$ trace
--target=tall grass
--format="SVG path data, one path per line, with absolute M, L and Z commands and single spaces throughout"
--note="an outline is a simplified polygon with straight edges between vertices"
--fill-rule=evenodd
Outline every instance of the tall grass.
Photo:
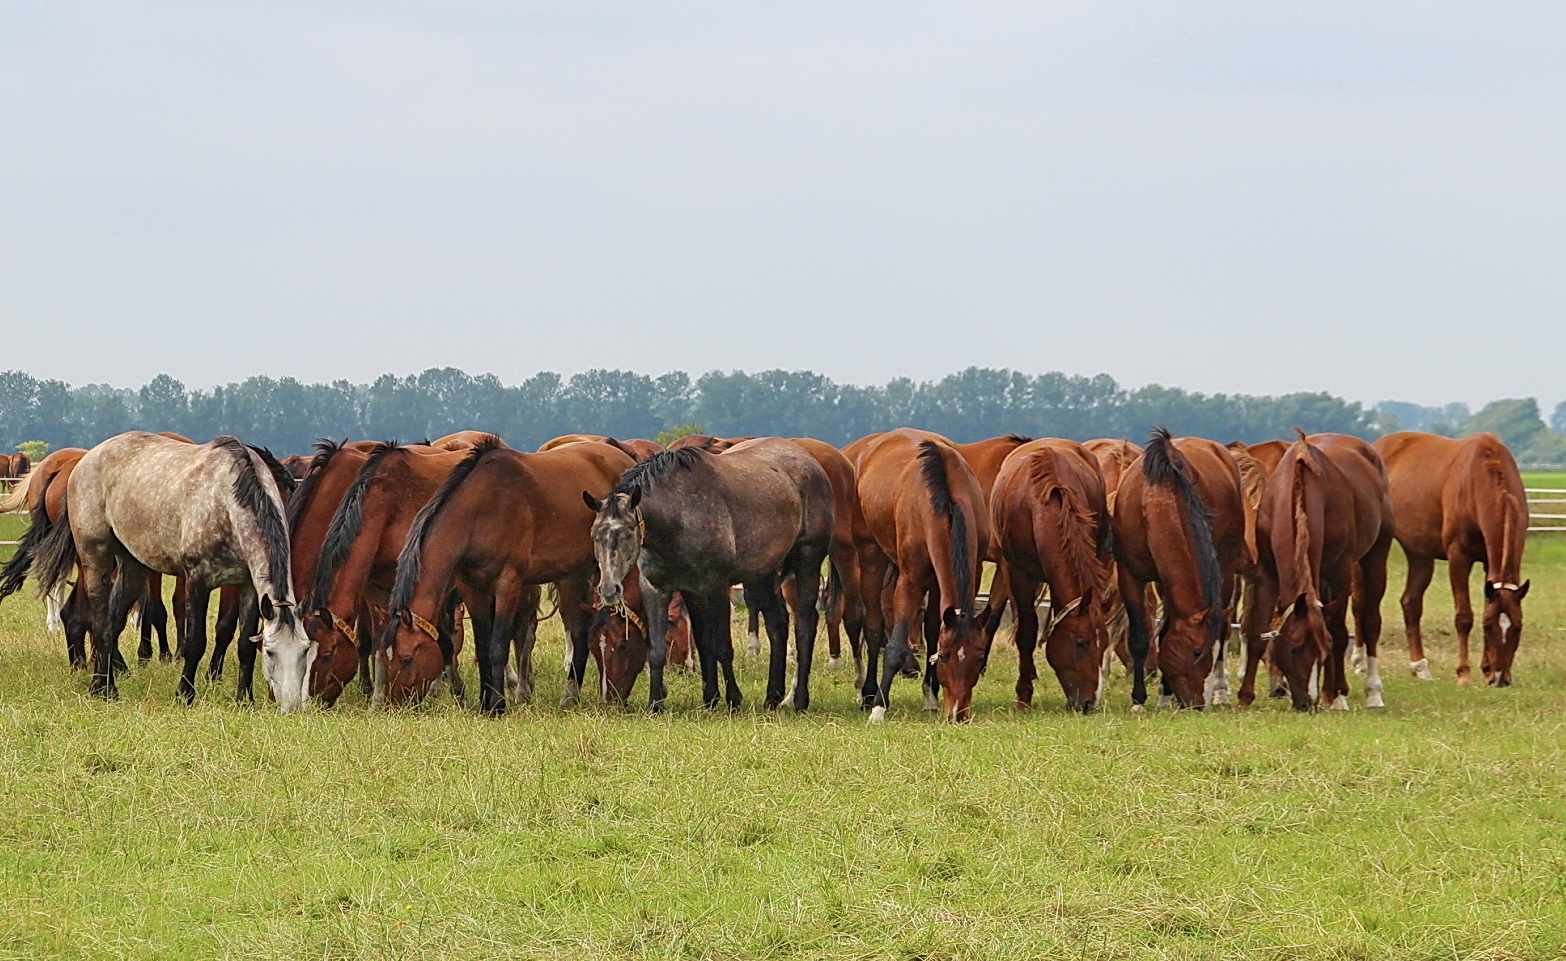
M 744 665 L 745 708 L 736 715 L 700 713 L 695 678 L 675 676 L 668 715 L 557 706 L 559 631 L 546 628 L 538 704 L 491 722 L 445 700 L 411 712 L 370 711 L 356 693 L 334 710 L 287 717 L 233 703 L 228 684 L 207 687 L 191 708 L 174 703 L 175 667 L 154 663 L 125 678 L 120 703 L 97 703 L 64 667 L 63 642 L 43 633 L 41 605 L 16 597 L 0 610 L 0 957 L 25 958 L 1074 958 L 1558 958 L 1566 955 L 1566 778 L 1561 690 L 1566 687 L 1566 538 L 1530 542 L 1528 625 L 1511 690 L 1454 686 L 1449 601 L 1438 577 L 1425 618 L 1437 682 L 1408 677 L 1396 608 L 1401 559 L 1387 605 L 1387 710 L 1367 712 L 1357 680 L 1351 713 L 1298 715 L 1270 702 L 1250 711 L 1127 713 L 1128 685 L 1118 677 L 1102 714 L 1068 716 L 1046 667 L 1041 708 L 1021 713 L 1010 706 L 1015 660 L 1003 647 L 979 687 L 974 723 L 954 727 L 920 712 L 914 683 L 901 681 L 887 726 L 870 728 L 854 705 L 847 671 L 821 670 L 810 715 L 758 712 L 762 666 Z

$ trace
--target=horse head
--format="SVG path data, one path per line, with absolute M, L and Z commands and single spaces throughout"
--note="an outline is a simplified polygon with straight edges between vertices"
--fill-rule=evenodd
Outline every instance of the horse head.
M 305 627 L 309 637 L 317 646 L 317 652 L 310 671 L 310 694 L 326 707 L 332 706 L 355 675 L 358 667 L 357 628 L 325 608 L 321 608 L 305 619 Z
M 1101 606 L 1093 597 L 1080 597 L 1063 606 L 1058 612 L 1053 611 L 1044 632 L 1046 659 L 1056 674 L 1070 709 L 1084 713 L 1091 712 L 1099 702 L 1103 655 L 1108 639 Z
M 1511 668 L 1520 640 L 1523 624 L 1522 601 L 1528 593 L 1530 582 L 1526 580 L 1521 584 L 1485 581 L 1485 606 L 1483 612 L 1484 655 L 1481 666 L 1491 687 L 1505 687 L 1511 685 Z
M 596 515 L 591 528 L 594 553 L 600 572 L 598 589 L 602 606 L 616 607 L 623 604 L 623 586 L 626 577 L 639 559 L 644 525 L 639 508 L 642 492 L 639 487 L 629 492 L 614 492 L 602 501 L 583 491 L 584 502 Z
M 1159 637 L 1157 665 L 1170 692 L 1181 707 L 1205 707 L 1205 683 L 1212 670 L 1218 638 L 1222 631 L 1223 606 L 1216 606 L 1198 610 L 1187 615 L 1167 618 Z
M 644 625 L 634 611 L 627 607 L 625 615 L 610 607 L 588 608 L 592 613 L 588 629 L 589 650 L 597 664 L 602 684 L 602 697 L 605 702 L 623 705 L 630 695 L 637 679 L 647 661 L 649 644 Z
M 1330 650 L 1330 640 L 1321 602 L 1302 593 L 1283 610 L 1283 616 L 1271 645 L 1273 662 L 1287 680 L 1294 709 L 1302 711 L 1312 709 L 1317 698 L 1317 666 L 1325 662 Z
M 391 612 L 383 654 L 386 663 L 385 699 L 388 704 L 399 705 L 416 704 L 424 699 L 446 668 L 446 656 L 440 638 L 439 628 L 432 622 L 407 609 Z
M 280 711 L 284 713 L 304 708 L 308 701 L 311 669 L 319 647 L 307 634 L 292 602 L 274 600 L 270 593 L 261 593 L 257 600 L 260 631 L 257 639 L 262 651 L 263 674 Z
M 986 667 L 989 650 L 981 617 L 973 611 L 948 607 L 943 613 L 935 654 L 931 658 L 943 695 L 945 717 L 954 721 L 967 721 L 970 717 L 973 690 Z

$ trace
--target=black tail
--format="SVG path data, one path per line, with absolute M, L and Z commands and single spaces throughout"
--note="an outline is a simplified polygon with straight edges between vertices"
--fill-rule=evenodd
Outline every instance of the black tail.
M 47 596 L 58 585 L 66 580 L 77 563 L 77 552 L 69 521 L 69 505 L 66 501 L 62 505 L 59 517 L 50 530 L 42 537 L 33 554 L 34 575 L 37 582 L 40 597 Z
M 16 552 L 0 571 L 0 601 L 20 590 L 34 562 L 36 552 L 52 530 L 52 525 L 48 517 L 44 498 L 40 496 L 30 511 L 30 525 L 19 542 Z
M 1179 463 L 1175 461 L 1171 434 L 1165 426 L 1152 430 L 1143 455 L 1143 474 L 1149 484 L 1172 490 L 1175 494 L 1195 552 L 1198 574 L 1202 589 L 1204 607 L 1215 607 L 1220 601 L 1221 570 L 1214 543 L 1210 523 L 1211 513 L 1200 498 L 1194 483 Z M 1215 613 L 1212 619 L 1215 636 L 1222 628 L 1221 618 Z
M 962 605 L 957 612 L 960 620 L 967 621 L 974 618 L 973 602 L 975 596 L 972 583 L 973 565 L 967 538 L 967 519 L 961 505 L 956 500 L 951 489 L 946 463 L 938 443 L 929 440 L 920 442 L 918 454 L 923 478 L 934 510 L 948 517 L 951 545 L 951 554 L 958 596 Z

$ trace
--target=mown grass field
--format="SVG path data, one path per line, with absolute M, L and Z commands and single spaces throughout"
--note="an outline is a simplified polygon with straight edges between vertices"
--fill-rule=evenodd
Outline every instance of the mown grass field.
M 64 666 L 63 641 L 42 631 L 42 606 L 27 596 L 0 605 L 0 958 L 987 958 L 1550 959 L 1566 955 L 1566 536 L 1544 535 L 1530 544 L 1528 623 L 1511 690 L 1455 687 L 1449 598 L 1433 587 L 1426 619 L 1436 683 L 1407 675 L 1395 597 L 1402 579 L 1396 550 L 1386 652 L 1387 710 L 1366 712 L 1357 678 L 1352 712 L 1298 716 L 1274 701 L 1250 711 L 1128 713 L 1127 682 L 1117 676 L 1105 712 L 1068 717 L 1046 667 L 1041 707 L 1025 714 L 1010 707 L 1015 657 L 1001 648 L 979 690 L 974 723 L 953 727 L 920 712 L 915 684 L 902 682 L 887 726 L 872 729 L 852 703 L 848 670 L 820 672 L 809 716 L 756 712 L 764 679 L 758 663 L 745 665 L 746 708 L 735 716 L 699 713 L 695 678 L 676 675 L 668 715 L 557 706 L 559 630 L 546 627 L 539 705 L 490 722 L 444 700 L 413 712 L 370 711 L 355 692 L 335 710 L 288 717 L 233 704 L 227 681 L 187 708 L 173 703 L 174 666 L 154 663 L 124 679 L 120 703 L 96 703 Z

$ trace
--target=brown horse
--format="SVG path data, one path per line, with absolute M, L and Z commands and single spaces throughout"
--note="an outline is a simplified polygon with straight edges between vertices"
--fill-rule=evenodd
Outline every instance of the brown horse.
M 1084 446 L 1069 440 L 1043 439 L 1018 446 L 1006 459 L 996 480 L 990 504 L 994 535 L 1002 551 L 997 577 L 1005 577 L 1017 608 L 1016 644 L 1020 663 L 1015 699 L 1019 707 L 1031 706 L 1035 678 L 1034 655 L 1039 629 L 1036 601 L 1041 585 L 1049 585 L 1052 613 L 1044 634 L 1046 658 L 1055 671 L 1071 709 L 1089 713 L 1101 700 L 1102 669 L 1107 640 L 1104 599 L 1111 555 L 1111 522 L 1103 481 L 1096 459 Z
M 323 629 L 320 620 L 329 616 L 314 596 L 318 564 L 335 512 L 373 450 L 380 445 L 366 441 L 343 443 L 321 440 L 289 502 L 286 515 L 292 551 L 292 576 L 307 630 L 320 646 L 311 670 L 310 691 L 315 700 L 328 707 L 334 704 L 358 671 L 360 661 L 356 628 L 345 623 L 346 631 Z
M 1115 507 L 1117 492 L 1122 478 L 1143 452 L 1142 447 L 1124 438 L 1095 438 L 1082 443 L 1097 459 L 1104 482 L 1108 507 L 1112 514 Z M 1128 674 L 1133 670 L 1129 649 L 1129 624 L 1124 605 L 1119 596 L 1117 568 L 1111 558 L 1109 578 L 1105 588 L 1106 619 L 1108 626 L 1110 648 L 1105 652 L 1104 673 L 1108 671 L 1111 656 L 1118 657 Z M 1154 666 L 1157 662 L 1157 644 L 1155 639 L 1150 641 L 1147 663 Z
M 1382 459 L 1366 442 L 1340 433 L 1306 436 L 1301 432 L 1268 480 L 1258 524 L 1258 546 L 1263 574 L 1261 594 L 1282 619 L 1271 645 L 1272 655 L 1287 681 L 1295 709 L 1308 710 L 1319 700 L 1336 709 L 1347 709 L 1348 688 L 1344 660 L 1349 641 L 1346 620 L 1352 596 L 1357 633 L 1367 652 L 1366 706 L 1383 707 L 1383 690 L 1377 660 L 1381 616 L 1378 608 L 1385 589 L 1387 556 L 1393 537 L 1393 513 Z M 1247 662 L 1239 699 L 1242 706 L 1253 702 L 1256 668 L 1266 644 L 1260 637 L 1248 637 Z
M 1083 442 L 1083 446 L 1095 457 L 1099 465 L 1106 491 L 1112 492 L 1118 489 L 1122 476 L 1143 452 L 1143 448 L 1125 438 L 1095 438 Z
M 489 432 L 474 430 L 463 430 L 442 437 L 428 443 L 437 450 L 452 451 L 461 451 L 470 450 L 480 446 L 507 448 L 505 442 L 497 435 Z
M 709 435 L 693 434 L 683 436 L 672 441 L 668 446 L 667 450 L 675 450 L 694 447 L 705 449 L 713 453 L 720 453 L 736 445 L 752 438 L 720 438 Z
M 397 445 L 385 443 L 371 446 L 334 512 L 320 551 L 311 592 L 313 615 L 306 625 L 322 651 L 335 650 L 334 661 L 354 647 L 370 682 L 372 703 L 385 702 L 388 663 L 377 642 L 396 573 L 398 557 L 418 513 L 453 468 L 464 461 L 471 450 L 438 450 L 428 445 Z M 441 615 L 434 618 L 443 653 L 452 651 L 456 601 L 450 598 Z M 462 681 L 453 658 L 447 657 L 448 674 L 454 695 L 462 696 Z M 350 474 L 354 469 L 353 458 L 342 462 L 341 470 Z
M 22 587 L 30 570 L 36 550 L 60 516 L 64 504 L 68 478 L 87 449 L 70 447 L 56 450 L 44 457 L 0 503 L 0 510 L 7 513 L 25 510 L 30 514 L 30 523 L 11 559 L 0 574 L 0 598 L 8 597 Z M 86 669 L 85 637 L 90 624 L 81 598 L 62 583 L 46 597 L 46 626 L 51 631 L 60 630 L 66 634 L 68 660 L 72 668 Z
M 1229 448 L 1233 450 L 1237 444 L 1242 447 L 1262 464 L 1269 476 L 1277 469 L 1284 455 L 1291 445 L 1291 441 L 1281 440 L 1273 440 L 1251 445 L 1246 445 L 1235 442 L 1230 444 Z
M 1181 706 L 1198 707 L 1227 700 L 1227 678 L 1224 647 L 1229 632 L 1230 604 L 1237 575 L 1250 564 L 1244 554 L 1244 518 L 1238 469 L 1222 445 L 1200 438 L 1172 438 L 1166 428 L 1154 429 L 1138 464 L 1120 480 L 1114 512 L 1114 548 L 1121 598 L 1126 607 L 1133 668 L 1133 710 L 1142 710 L 1146 699 L 1145 672 L 1151 632 L 1146 587 L 1155 584 L 1164 610 L 1158 638 L 1158 665 L 1164 692 L 1161 705 L 1173 697 Z
M 639 577 L 631 576 L 624 583 L 625 610 L 609 606 L 590 607 L 591 615 L 588 630 L 589 648 L 600 674 L 603 701 L 624 705 L 630 697 L 637 678 L 647 662 L 651 644 L 644 619 L 651 613 L 645 611 L 640 589 Z M 665 630 L 668 663 L 691 671 L 695 666 L 691 627 L 682 594 L 674 591 L 667 606 Z
M 524 599 L 528 587 L 554 582 L 559 595 L 559 608 L 573 646 L 573 667 L 566 686 L 569 699 L 579 690 L 588 654 L 585 611 L 594 557 L 589 531 L 594 518 L 581 499 L 583 489 L 607 492 L 633 462 L 625 453 L 606 444 L 576 443 L 544 453 L 526 453 L 490 446 L 475 447 L 453 468 L 415 520 L 399 558 L 395 585 L 390 600 L 385 646 L 392 670 L 401 670 L 438 665 L 441 652 L 433 622 L 441 616 L 447 597 L 459 590 L 474 617 L 476 654 L 479 662 L 481 710 L 494 716 L 506 709 L 505 669 L 512 638 L 528 630 L 536 612 Z
M 1528 522 L 1527 499 L 1516 463 L 1506 445 L 1492 433 L 1477 433 L 1459 441 L 1427 433 L 1399 432 L 1380 437 L 1372 446 L 1384 458 L 1394 513 L 1396 538 L 1408 556 L 1409 578 L 1401 599 L 1411 668 L 1416 677 L 1431 679 L 1420 630 L 1424 594 L 1432 578 L 1435 560 L 1446 560 L 1454 602 L 1458 646 L 1457 683 L 1469 684 L 1469 639 L 1474 619 L 1469 590 L 1470 573 L 1475 562 L 1484 565 L 1483 656 L 1480 666 L 1490 686 L 1508 687 L 1523 625 L 1522 601 L 1530 588 L 1520 572 Z
M 554 438 L 539 446 L 537 452 L 542 453 L 575 443 L 591 442 L 606 444 L 623 452 L 635 462 L 644 459 L 643 448 L 633 447 L 627 442 L 622 442 L 612 437 L 592 434 L 576 433 Z
M 989 513 L 993 487 L 1003 464 L 1009 454 L 1022 445 L 1030 442 L 1032 438 L 1014 433 L 969 443 L 950 443 L 973 471 L 984 497 L 986 517 Z M 983 560 L 997 565 L 997 575 L 992 579 L 986 613 L 987 630 L 992 641 L 1010 596 L 1008 580 L 998 575 L 998 566 L 1003 552 L 992 531 L 991 541 L 985 545 Z
M 624 446 L 633 452 L 634 457 L 638 462 L 666 449 L 655 441 L 639 438 L 634 438 L 623 442 Z
M 880 681 L 875 680 L 880 638 L 870 640 L 863 697 L 874 724 L 884 720 L 892 683 L 909 650 L 909 636 L 924 622 L 939 625 L 924 682 L 926 709 L 942 708 L 947 718 L 961 722 L 970 716 L 972 692 L 989 654 L 982 620 L 974 606 L 985 545 L 989 544 L 990 526 L 980 483 L 962 456 L 939 435 L 903 428 L 876 437 L 860 454 L 858 488 L 864 517 L 883 555 L 895 565 L 892 625 Z M 868 572 L 875 582 L 884 577 L 884 569 Z

